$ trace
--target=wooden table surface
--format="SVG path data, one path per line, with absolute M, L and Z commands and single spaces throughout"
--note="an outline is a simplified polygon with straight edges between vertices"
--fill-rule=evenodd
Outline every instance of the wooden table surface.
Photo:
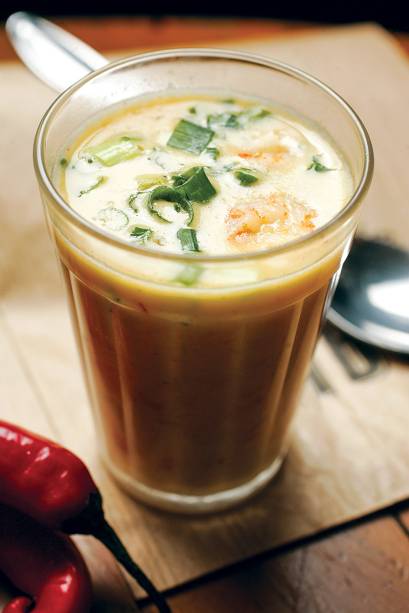
M 168 596 L 174 613 L 251 613 L 256 612 L 283 613 L 405 613 L 409 611 L 409 501 L 338 528 L 284 547 L 278 548 L 169 591 Z M 146 18 L 58 19 L 55 21 L 102 52 L 154 47 L 160 41 L 161 46 L 174 46 L 272 36 L 288 36 L 315 26 L 304 24 L 288 24 L 264 20 L 217 20 L 168 18 L 159 20 Z M 0 32 L 0 60 L 16 59 L 2 28 Z M 118 613 L 133 610 L 130 598 L 118 594 Z M 395 34 L 404 49 L 409 55 L 409 35 Z M 144 611 L 155 611 L 146 601 L 139 604 Z M 104 566 L 103 554 L 99 565 Z M 118 591 L 122 584 L 118 577 Z

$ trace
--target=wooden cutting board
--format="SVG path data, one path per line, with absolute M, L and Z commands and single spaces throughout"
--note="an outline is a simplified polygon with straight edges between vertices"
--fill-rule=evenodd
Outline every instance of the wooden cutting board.
M 67 312 L 63 290 L 46 231 L 31 162 L 31 148 L 35 126 L 54 95 L 18 64 L 0 64 L 0 82 L 4 91 L 0 99 L 0 141 L 3 154 L 0 169 L 0 367 L 1 416 L 61 441 L 85 460 L 103 492 L 109 517 L 139 562 L 161 588 L 169 588 L 242 559 L 378 509 L 409 496 L 409 370 L 407 361 L 390 355 L 369 354 L 342 344 L 330 331 L 318 346 L 314 380 L 307 383 L 295 429 L 290 454 L 279 476 L 260 496 L 238 510 L 205 518 L 188 518 L 168 515 L 139 506 L 122 493 L 105 472 L 97 457 L 97 446 Z M 409 90 L 409 66 L 391 37 L 380 28 L 370 25 L 341 28 L 279 40 L 227 45 L 232 48 L 248 49 L 298 65 L 320 77 L 350 101 L 362 117 L 372 136 L 376 159 L 375 179 L 362 217 L 361 232 L 381 236 L 409 248 L 407 143 Z M 105 606 L 104 611 L 132 610 L 128 596 L 125 603 Z M 106 585 L 107 577 L 96 573 L 96 583 Z M 361 376 L 364 371 L 374 370 L 369 376 Z

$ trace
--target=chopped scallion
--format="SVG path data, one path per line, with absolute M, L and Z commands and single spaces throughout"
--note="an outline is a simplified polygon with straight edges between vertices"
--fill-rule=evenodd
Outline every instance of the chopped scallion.
M 226 164 L 222 167 L 222 171 L 225 172 L 229 172 L 234 169 L 237 165 L 237 162 L 232 162 L 228 164 Z
M 217 160 L 218 159 L 220 155 L 220 151 L 218 148 L 214 147 L 207 147 L 205 151 L 213 160 Z
M 204 270 L 202 266 L 195 264 L 190 264 L 185 266 L 175 278 L 174 281 L 182 284 L 189 287 L 195 284 L 198 280 L 202 274 Z
M 181 174 L 172 176 L 174 187 L 190 201 L 200 203 L 207 203 L 217 192 L 209 180 L 203 167 L 194 167 Z
M 144 191 L 152 187 L 161 185 L 165 185 L 168 181 L 167 176 L 163 175 L 150 174 L 140 175 L 140 176 L 136 177 L 139 191 Z
M 230 113 L 226 112 L 207 116 L 207 122 L 208 126 L 215 129 L 218 127 L 239 128 L 243 128 L 250 122 L 262 119 L 272 114 L 269 110 L 259 107 L 251 107 L 243 111 L 235 113 Z
M 310 166 L 308 166 L 307 170 L 311 170 L 311 169 L 317 172 L 326 172 L 334 170 L 325 166 L 325 165 L 321 163 L 319 157 L 321 156 L 313 156 Z
M 145 242 L 151 238 L 153 233 L 152 229 L 148 228 L 144 228 L 136 226 L 135 225 L 130 233 L 130 236 L 134 238 L 139 242 L 145 243 Z
M 138 212 L 138 208 L 136 205 L 136 201 L 138 197 L 139 194 L 137 193 L 133 193 L 128 196 L 127 201 L 128 205 L 136 212 Z
M 242 118 L 248 121 L 256 121 L 262 119 L 271 115 L 270 111 L 264 108 L 260 107 L 250 107 L 250 108 L 246 110 L 241 113 Z
M 111 206 L 106 208 L 99 211 L 96 218 L 102 225 L 113 231 L 117 231 L 126 227 L 129 222 L 128 216 L 121 210 Z
M 233 128 L 240 128 L 239 115 L 235 113 L 229 113 L 225 112 L 227 113 L 222 113 L 218 114 L 208 115 L 207 119 L 207 123 L 210 128 L 224 127 Z
M 211 129 L 202 127 L 196 124 L 183 119 L 178 122 L 175 128 L 167 143 L 168 146 L 190 152 L 196 154 L 200 154 L 207 146 L 213 137 L 214 133 Z
M 257 182 L 259 179 L 251 169 L 241 168 L 234 171 L 234 177 L 239 181 L 240 185 L 245 186 L 249 186 Z
M 158 186 L 149 193 L 147 201 L 147 207 L 150 214 L 158 218 L 162 221 L 169 223 L 171 223 L 171 221 L 162 215 L 155 206 L 155 203 L 159 201 L 164 201 L 174 203 L 176 212 L 183 210 L 188 214 L 188 226 L 193 220 L 193 207 L 191 203 L 181 192 L 170 186 Z
M 177 233 L 177 237 L 180 241 L 183 250 L 193 252 L 199 252 L 200 250 L 197 238 L 196 230 L 189 228 L 180 228 Z
M 140 144 L 140 139 L 135 137 L 126 136 L 122 135 L 113 137 L 99 144 L 89 147 L 84 150 L 84 154 L 93 158 L 105 166 L 112 166 L 124 161 L 131 159 L 139 155 L 143 152 L 143 148 Z
M 103 184 L 107 181 L 107 177 L 105 176 L 100 176 L 98 177 L 97 177 L 96 181 L 87 188 L 82 189 L 79 193 L 79 197 L 83 196 L 83 195 L 87 194 L 97 188 Z

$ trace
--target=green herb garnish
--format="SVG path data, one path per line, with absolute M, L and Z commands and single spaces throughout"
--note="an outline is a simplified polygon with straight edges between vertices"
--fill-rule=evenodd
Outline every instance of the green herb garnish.
M 63 167 L 67 166 L 68 162 L 68 160 L 64 157 L 60 159 L 60 166 Z
M 189 228 L 180 228 L 177 233 L 177 237 L 180 241 L 183 251 L 198 252 L 200 251 L 199 245 L 197 239 L 196 230 Z
M 175 128 L 167 143 L 168 146 L 190 152 L 196 154 L 200 154 L 207 146 L 213 137 L 214 133 L 211 129 L 203 127 L 183 119 L 178 122 Z
M 237 167 L 237 162 L 230 162 L 232 163 L 226 164 L 224 165 L 221 170 L 224 172 L 229 172 L 232 170 Z
M 175 278 L 174 281 L 182 284 L 189 287 L 195 284 L 203 273 L 204 269 L 202 266 L 195 264 L 190 264 L 185 266 Z
M 87 188 L 80 190 L 79 194 L 79 198 L 80 197 L 92 191 L 97 188 L 103 184 L 107 181 L 107 177 L 105 176 L 98 176 L 95 183 L 91 185 Z
M 252 170 L 244 168 L 241 168 L 234 171 L 234 177 L 239 181 L 240 185 L 245 186 L 249 186 L 255 183 L 260 179 L 256 176 Z
M 143 148 L 139 143 L 140 139 L 135 137 L 125 136 L 116 136 L 94 146 L 90 146 L 84 150 L 84 154 L 96 160 L 105 166 L 112 166 L 124 161 L 131 159 L 139 155 L 143 152 Z
M 207 118 L 207 123 L 209 127 L 217 129 L 217 127 L 242 128 L 250 122 L 262 119 L 272 114 L 266 109 L 258 107 L 250 107 L 249 109 L 236 113 L 230 113 L 226 112 L 218 114 L 209 115 Z
M 220 151 L 218 148 L 214 147 L 207 147 L 205 151 L 213 160 L 217 160 L 218 159 L 220 155 Z
M 326 172 L 334 170 L 334 169 L 329 168 L 322 164 L 319 159 L 320 156 L 313 156 L 312 161 L 307 170 L 311 170 L 311 169 L 317 172 Z
M 134 226 L 131 232 L 130 231 L 130 236 L 134 238 L 139 242 L 143 242 L 144 243 L 152 237 L 153 233 L 152 229 L 135 226 Z
M 173 187 L 167 186 L 158 186 L 149 193 L 147 201 L 147 207 L 150 214 L 167 223 L 171 223 L 171 220 L 167 219 L 159 212 L 155 206 L 155 203 L 159 201 L 164 201 L 174 203 L 176 212 L 185 211 L 188 215 L 188 226 L 193 220 L 193 207 L 191 203 L 184 195 L 184 194 Z
M 165 185 L 168 181 L 168 177 L 164 175 L 147 174 L 136 177 L 138 185 L 138 190 L 144 191 L 152 187 L 161 185 Z
M 197 112 L 196 107 L 190 107 L 188 110 L 190 114 L 196 114 Z
M 222 99 L 221 102 L 225 104 L 233 104 L 235 103 L 235 99 L 233 98 L 225 98 L 227 99 Z
M 256 121 L 264 118 L 271 115 L 270 111 L 264 108 L 260 107 L 252 107 L 248 109 L 247 109 L 241 113 L 242 118 L 243 118 L 248 121 Z
M 129 218 L 123 211 L 111 206 L 106 208 L 99 211 L 96 218 L 103 225 L 112 230 L 116 231 L 124 228 L 129 222 Z
M 137 193 L 133 193 L 128 196 L 127 201 L 128 205 L 136 212 L 138 212 L 138 208 L 137 208 L 135 203 L 137 199 L 139 194 Z
M 222 113 L 218 114 L 208 115 L 207 120 L 207 125 L 211 128 L 223 127 L 234 128 L 239 128 L 240 126 L 239 118 L 239 114 L 235 113 L 229 113 L 225 112 L 227 113 Z
M 206 203 L 217 193 L 211 182 L 209 180 L 203 167 L 194 167 L 181 174 L 175 175 L 172 178 L 174 187 L 190 201 L 200 203 Z

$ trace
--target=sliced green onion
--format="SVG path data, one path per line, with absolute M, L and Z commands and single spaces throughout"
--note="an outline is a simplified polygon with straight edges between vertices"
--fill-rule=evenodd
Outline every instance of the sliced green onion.
M 156 164 L 161 168 L 164 170 L 167 170 L 167 166 L 166 157 L 165 155 L 165 161 L 163 160 L 163 156 L 164 152 L 166 155 L 166 150 L 164 148 L 160 147 L 154 147 L 151 152 L 147 155 L 147 159 L 154 162 Z M 170 153 L 167 153 L 168 157 Z
M 178 122 L 175 128 L 167 143 L 168 146 L 190 152 L 196 154 L 200 154 L 207 146 L 213 137 L 214 133 L 211 129 L 203 127 L 183 119 Z
M 209 127 L 214 128 L 221 127 L 236 128 L 240 128 L 239 115 L 235 113 L 229 113 L 225 113 L 208 115 L 207 119 L 207 123 Z
M 131 232 L 130 231 L 130 236 L 134 238 L 139 242 L 143 242 L 144 243 L 152 237 L 153 233 L 152 229 L 135 226 L 134 226 Z
M 103 184 L 107 181 L 107 177 L 105 176 L 99 176 L 94 183 L 87 188 L 80 190 L 79 194 L 79 198 L 80 197 L 84 195 L 87 194 L 97 188 Z
M 164 175 L 150 174 L 141 175 L 136 177 L 137 182 L 139 190 L 144 191 L 151 188 L 155 186 L 164 185 L 168 182 L 168 178 Z
M 177 237 L 180 241 L 183 250 L 193 252 L 199 252 L 200 250 L 197 238 L 196 230 L 189 228 L 180 228 L 177 233 Z
M 194 167 L 181 174 L 172 176 L 174 187 L 190 201 L 200 203 L 207 203 L 217 192 L 209 180 L 203 167 Z
M 241 128 L 245 126 L 250 122 L 262 119 L 272 114 L 269 110 L 259 107 L 251 107 L 243 111 L 236 113 L 230 113 L 226 112 L 218 114 L 210 115 L 207 118 L 207 123 L 209 127 L 214 128 L 221 127 L 236 128 Z
M 129 222 L 129 217 L 122 211 L 114 207 L 108 207 L 99 211 L 96 218 L 101 224 L 111 230 L 115 231 L 125 228 Z
M 195 264 L 190 264 L 185 266 L 175 278 L 174 281 L 182 284 L 189 287 L 195 284 L 203 273 L 204 269 L 202 266 Z
M 322 164 L 319 159 L 320 156 L 313 156 L 310 166 L 308 166 L 307 170 L 311 170 L 312 169 L 317 172 L 326 172 L 334 170 L 334 169 L 329 168 Z
M 213 160 L 217 160 L 218 159 L 220 155 L 220 151 L 218 148 L 214 147 L 207 147 L 205 151 Z
M 271 111 L 261 107 L 249 107 L 251 108 L 247 109 L 241 113 L 241 117 L 246 120 L 249 121 L 256 121 L 264 118 L 271 115 Z
M 143 152 L 143 148 L 139 143 L 140 139 L 139 138 L 122 135 L 123 136 L 116 136 L 96 145 L 88 147 L 84 150 L 84 154 L 92 157 L 105 166 L 112 166 L 124 161 L 131 159 L 139 155 Z
M 236 166 L 237 168 L 237 162 L 232 162 L 228 164 L 226 164 L 222 167 L 222 171 L 225 172 L 229 172 L 235 168 Z
M 188 214 L 188 226 L 193 220 L 193 207 L 190 201 L 180 192 L 174 188 L 169 186 L 158 186 L 149 193 L 147 201 L 147 207 L 150 214 L 158 218 L 162 221 L 169 223 L 172 221 L 162 216 L 155 206 L 155 202 L 162 201 L 170 202 L 175 204 L 175 209 L 178 213 L 182 210 Z
M 260 179 L 256 176 L 252 170 L 244 168 L 241 168 L 234 171 L 234 177 L 239 181 L 240 185 L 245 186 L 249 186 L 255 183 Z
M 182 185 L 191 177 L 193 173 L 192 171 L 194 171 L 199 167 L 194 167 L 190 169 L 181 174 L 173 174 L 171 177 L 172 182 L 174 188 L 177 188 Z
M 138 208 L 136 205 L 136 201 L 138 197 L 139 194 L 137 193 L 133 193 L 128 196 L 127 201 L 128 205 L 136 212 L 138 212 Z

